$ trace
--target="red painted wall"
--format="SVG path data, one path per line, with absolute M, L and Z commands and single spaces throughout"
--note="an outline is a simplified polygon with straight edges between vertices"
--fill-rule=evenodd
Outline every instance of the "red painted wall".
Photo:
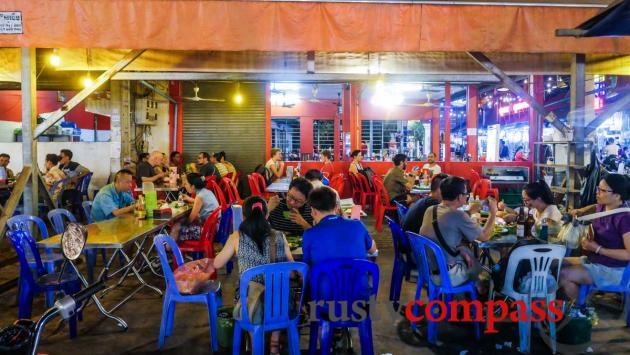
M 9 91 L 0 91 L 0 120 L 6 121 L 21 122 L 21 92 L 16 90 Z M 75 122 L 78 128 L 85 129 L 94 129 L 93 119 L 94 114 L 85 111 L 85 104 L 81 103 L 74 109 L 65 116 L 65 120 L 71 122 Z M 54 111 L 61 107 L 63 103 L 57 101 L 57 91 L 37 91 L 37 112 L 49 112 Z M 110 118 L 106 116 L 97 115 L 97 128 L 100 130 L 110 130 Z M 77 92 L 71 92 L 65 91 L 63 93 L 67 102 Z

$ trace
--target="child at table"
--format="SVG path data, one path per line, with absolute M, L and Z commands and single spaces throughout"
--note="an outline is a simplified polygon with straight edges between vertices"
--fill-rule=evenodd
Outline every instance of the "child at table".
M 171 230 L 171 236 L 176 240 L 197 240 L 200 238 L 202 227 L 207 217 L 211 215 L 220 206 L 213 192 L 207 189 L 204 179 L 198 173 L 189 173 L 184 180 L 184 186 L 188 192 L 196 194 L 195 199 L 183 194 L 184 201 L 193 205 L 187 220 L 184 222 L 178 222 L 174 224 Z

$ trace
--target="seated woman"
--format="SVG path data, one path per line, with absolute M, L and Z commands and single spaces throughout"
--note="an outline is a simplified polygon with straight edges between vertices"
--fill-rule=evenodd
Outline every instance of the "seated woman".
M 237 255 L 239 275 L 251 268 L 262 265 L 278 262 L 293 261 L 289 245 L 282 233 L 272 229 L 267 219 L 269 213 L 265 200 L 258 196 L 251 196 L 244 201 L 243 208 L 243 220 L 238 230 L 231 234 L 224 247 L 214 260 L 214 267 L 218 269 L 224 267 L 233 257 Z M 273 331 L 271 337 L 271 345 L 270 354 L 279 354 L 279 331 Z M 257 307 L 258 311 L 249 317 L 253 323 L 261 323 L 263 315 L 262 307 Z M 263 277 L 260 275 L 253 279 L 260 284 L 264 283 Z M 275 245 L 275 260 L 272 260 L 271 248 Z M 235 318 L 240 318 L 242 314 L 235 314 Z
M 228 174 L 232 173 L 231 177 L 231 180 L 236 183 L 237 177 L 237 172 L 235 166 L 230 162 L 226 160 L 226 155 L 225 151 L 222 151 L 218 153 L 214 153 L 218 155 L 218 161 L 226 167 L 227 171 Z
M 580 258 L 565 258 L 565 264 L 561 270 L 560 283 L 565 295 L 573 299 L 577 299 L 579 295 L 579 286 L 585 284 L 594 284 L 598 287 L 614 285 L 619 285 L 625 268 L 630 260 L 630 212 L 622 212 L 592 220 L 592 229 L 594 233 L 591 237 L 582 239 L 582 248 L 587 254 L 587 261 Z M 609 174 L 601 180 L 597 189 L 597 212 L 608 211 L 628 206 L 626 202 L 630 197 L 630 179 L 626 176 L 618 174 Z
M 223 178 L 228 174 L 228 170 L 224 163 L 220 163 L 221 157 L 220 153 L 213 153 L 210 158 L 210 161 L 215 167 L 218 171 L 221 177 L 222 178 Z M 218 180 L 217 183 L 219 182 Z
M 59 169 L 58 165 L 59 161 L 59 157 L 55 154 L 47 154 L 45 158 L 45 163 L 46 173 L 44 179 L 47 189 L 50 190 L 56 182 L 60 181 L 66 177 L 64 173 Z M 53 201 L 57 201 L 62 189 L 61 183 L 52 194 L 51 198 Z
M 197 194 L 194 199 L 187 195 L 183 195 L 184 201 L 193 205 L 190 214 L 185 222 L 178 222 L 174 224 L 171 230 L 171 236 L 176 240 L 199 240 L 203 225 L 207 217 L 220 206 L 215 196 L 211 191 L 207 189 L 204 179 L 198 173 L 189 173 L 184 180 L 184 186 L 188 192 Z
M 546 219 L 549 227 L 549 233 L 553 235 L 558 233 L 560 228 L 562 215 L 557 207 L 554 203 L 553 195 L 548 185 L 542 180 L 527 184 L 525 188 L 522 192 L 523 201 L 526 207 L 533 211 L 533 216 L 536 222 L 535 227 L 538 232 L 544 219 Z
M 360 162 L 362 161 L 363 157 L 360 150 L 354 150 L 351 154 L 352 161 L 350 165 L 349 170 L 350 173 L 359 174 L 363 169 L 363 168 Z

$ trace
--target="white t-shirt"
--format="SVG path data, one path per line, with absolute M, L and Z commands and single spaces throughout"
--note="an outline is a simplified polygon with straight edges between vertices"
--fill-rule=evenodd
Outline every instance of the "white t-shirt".
M 610 144 L 606 146 L 605 149 L 606 156 L 613 155 L 618 155 L 619 147 L 615 144 Z
M 556 227 L 560 226 L 562 215 L 557 206 L 555 205 L 548 205 L 545 210 L 541 213 L 535 209 L 533 215 L 536 222 L 535 226 L 536 226 L 537 230 L 539 229 L 542 223 L 543 219 L 547 219 L 548 224 L 552 224 L 556 226 Z M 553 223 L 549 223 L 549 221 L 553 221 Z
M 431 167 L 427 162 L 422 168 L 423 169 L 427 169 L 431 171 L 432 172 L 432 176 L 434 176 L 441 173 L 441 168 L 440 166 L 436 164 Z

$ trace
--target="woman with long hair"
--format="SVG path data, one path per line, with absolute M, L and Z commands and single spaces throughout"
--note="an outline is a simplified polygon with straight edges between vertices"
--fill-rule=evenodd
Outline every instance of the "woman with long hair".
M 243 202 L 243 220 L 238 230 L 231 234 L 224 247 L 214 260 L 214 268 L 223 268 L 236 254 L 238 262 L 239 275 L 251 268 L 276 262 L 294 261 L 289 246 L 283 233 L 272 229 L 267 219 L 269 213 L 266 201 L 258 196 L 251 196 Z M 272 332 L 270 354 L 279 354 L 279 340 L 280 332 Z M 249 315 L 253 323 L 262 322 L 263 312 L 261 307 L 257 307 L 258 311 L 254 314 Z M 257 283 L 264 284 L 263 276 L 260 275 L 253 279 Z M 272 260 L 271 246 L 275 246 L 276 259 Z M 235 317 L 240 317 L 240 314 L 235 314 Z M 245 300 L 240 301 L 246 304 Z
M 213 192 L 206 188 L 205 180 L 198 173 L 189 173 L 184 180 L 184 188 L 191 193 L 195 193 L 195 199 L 183 194 L 184 201 L 192 205 L 192 209 L 186 221 L 174 224 L 171 230 L 171 236 L 176 240 L 196 240 L 200 238 L 203 225 L 206 219 L 220 206 L 216 197 Z

